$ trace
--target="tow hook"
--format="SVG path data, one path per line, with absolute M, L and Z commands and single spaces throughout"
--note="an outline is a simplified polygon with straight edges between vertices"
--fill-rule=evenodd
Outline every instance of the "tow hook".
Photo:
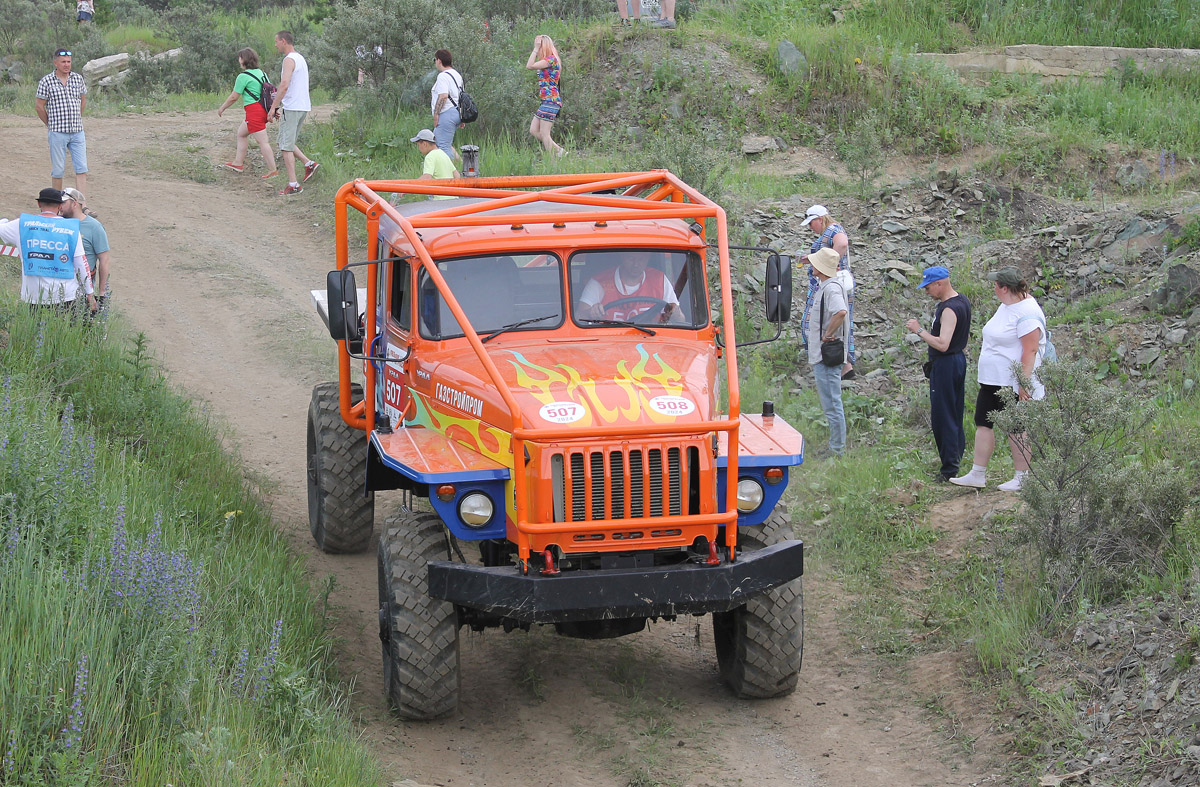
M 554 559 L 550 549 L 546 549 L 543 553 L 545 564 L 544 568 L 539 572 L 544 576 L 558 576 L 562 571 L 556 567 L 554 563 Z
M 715 541 L 709 541 L 708 546 L 708 556 L 705 561 L 705 565 L 710 566 L 720 566 L 721 561 L 717 545 Z

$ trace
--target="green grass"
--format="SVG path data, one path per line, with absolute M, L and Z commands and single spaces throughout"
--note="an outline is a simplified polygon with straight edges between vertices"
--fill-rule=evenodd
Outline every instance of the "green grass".
M 159 32 L 148 26 L 121 24 L 104 30 L 104 38 L 108 46 L 115 52 L 145 51 L 150 54 L 157 54 L 175 47 L 176 43 L 162 36 Z
M 119 326 L 77 326 L 56 315 L 35 315 L 6 295 L 0 302 L 0 364 L 4 369 L 0 409 L 0 613 L 10 625 L 0 645 L 0 727 L 5 758 L 0 763 L 0 781 L 31 785 L 57 785 L 203 783 L 273 785 L 285 782 L 356 785 L 380 782 L 376 767 L 355 739 L 341 710 L 345 698 L 331 685 L 325 610 L 309 585 L 305 565 L 292 555 L 214 429 L 192 404 L 171 391 L 154 365 L 143 338 L 125 335 Z

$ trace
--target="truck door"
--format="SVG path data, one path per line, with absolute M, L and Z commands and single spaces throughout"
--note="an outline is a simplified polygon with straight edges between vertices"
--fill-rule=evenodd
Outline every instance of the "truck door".
M 394 430 L 403 424 L 404 413 L 410 402 L 407 375 L 412 359 L 411 327 L 412 323 L 412 270 L 408 261 L 400 260 L 390 264 L 388 282 L 389 290 L 388 309 L 383 336 L 383 353 L 388 359 L 380 376 L 382 383 L 382 413 Z

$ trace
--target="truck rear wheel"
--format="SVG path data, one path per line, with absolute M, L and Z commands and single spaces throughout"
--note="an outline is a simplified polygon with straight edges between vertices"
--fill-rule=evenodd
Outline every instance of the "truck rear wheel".
M 346 424 L 340 413 L 338 382 L 325 382 L 314 387 L 308 415 L 307 434 L 307 478 L 310 530 L 318 547 L 326 553 L 352 553 L 364 551 L 369 545 L 373 527 L 374 511 L 374 492 L 364 494 L 367 458 L 367 439 L 363 432 Z M 353 384 L 352 398 L 362 398 L 361 386 Z
M 427 564 L 432 560 L 446 559 L 448 550 L 443 524 L 435 513 L 418 513 L 406 511 L 389 518 L 379 543 L 380 638 L 382 643 L 385 689 L 394 708 L 405 719 L 418 720 L 435 719 L 452 713 L 458 705 L 460 684 L 458 618 L 453 603 L 430 597 L 427 591 Z
M 744 605 L 728 612 L 713 614 L 713 624 L 715 646 L 721 678 L 741 698 L 768 698 L 790 694 L 796 687 L 803 654 L 803 600 L 802 577 L 798 578 L 753 598 Z M 784 509 L 777 509 L 761 527 L 738 528 L 738 542 L 745 552 L 760 549 L 794 537 Z

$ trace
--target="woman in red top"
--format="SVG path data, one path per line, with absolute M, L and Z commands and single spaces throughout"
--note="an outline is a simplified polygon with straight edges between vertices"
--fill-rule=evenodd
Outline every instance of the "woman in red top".
M 562 100 L 559 88 L 562 64 L 554 43 L 548 35 L 538 35 L 535 39 L 534 46 L 526 64 L 526 68 L 538 71 L 538 96 L 541 101 L 539 108 L 535 111 L 530 128 L 530 134 L 541 141 L 547 151 L 556 153 L 559 157 L 565 154 L 565 150 L 551 139 L 552 126 L 557 118 L 562 105 Z

